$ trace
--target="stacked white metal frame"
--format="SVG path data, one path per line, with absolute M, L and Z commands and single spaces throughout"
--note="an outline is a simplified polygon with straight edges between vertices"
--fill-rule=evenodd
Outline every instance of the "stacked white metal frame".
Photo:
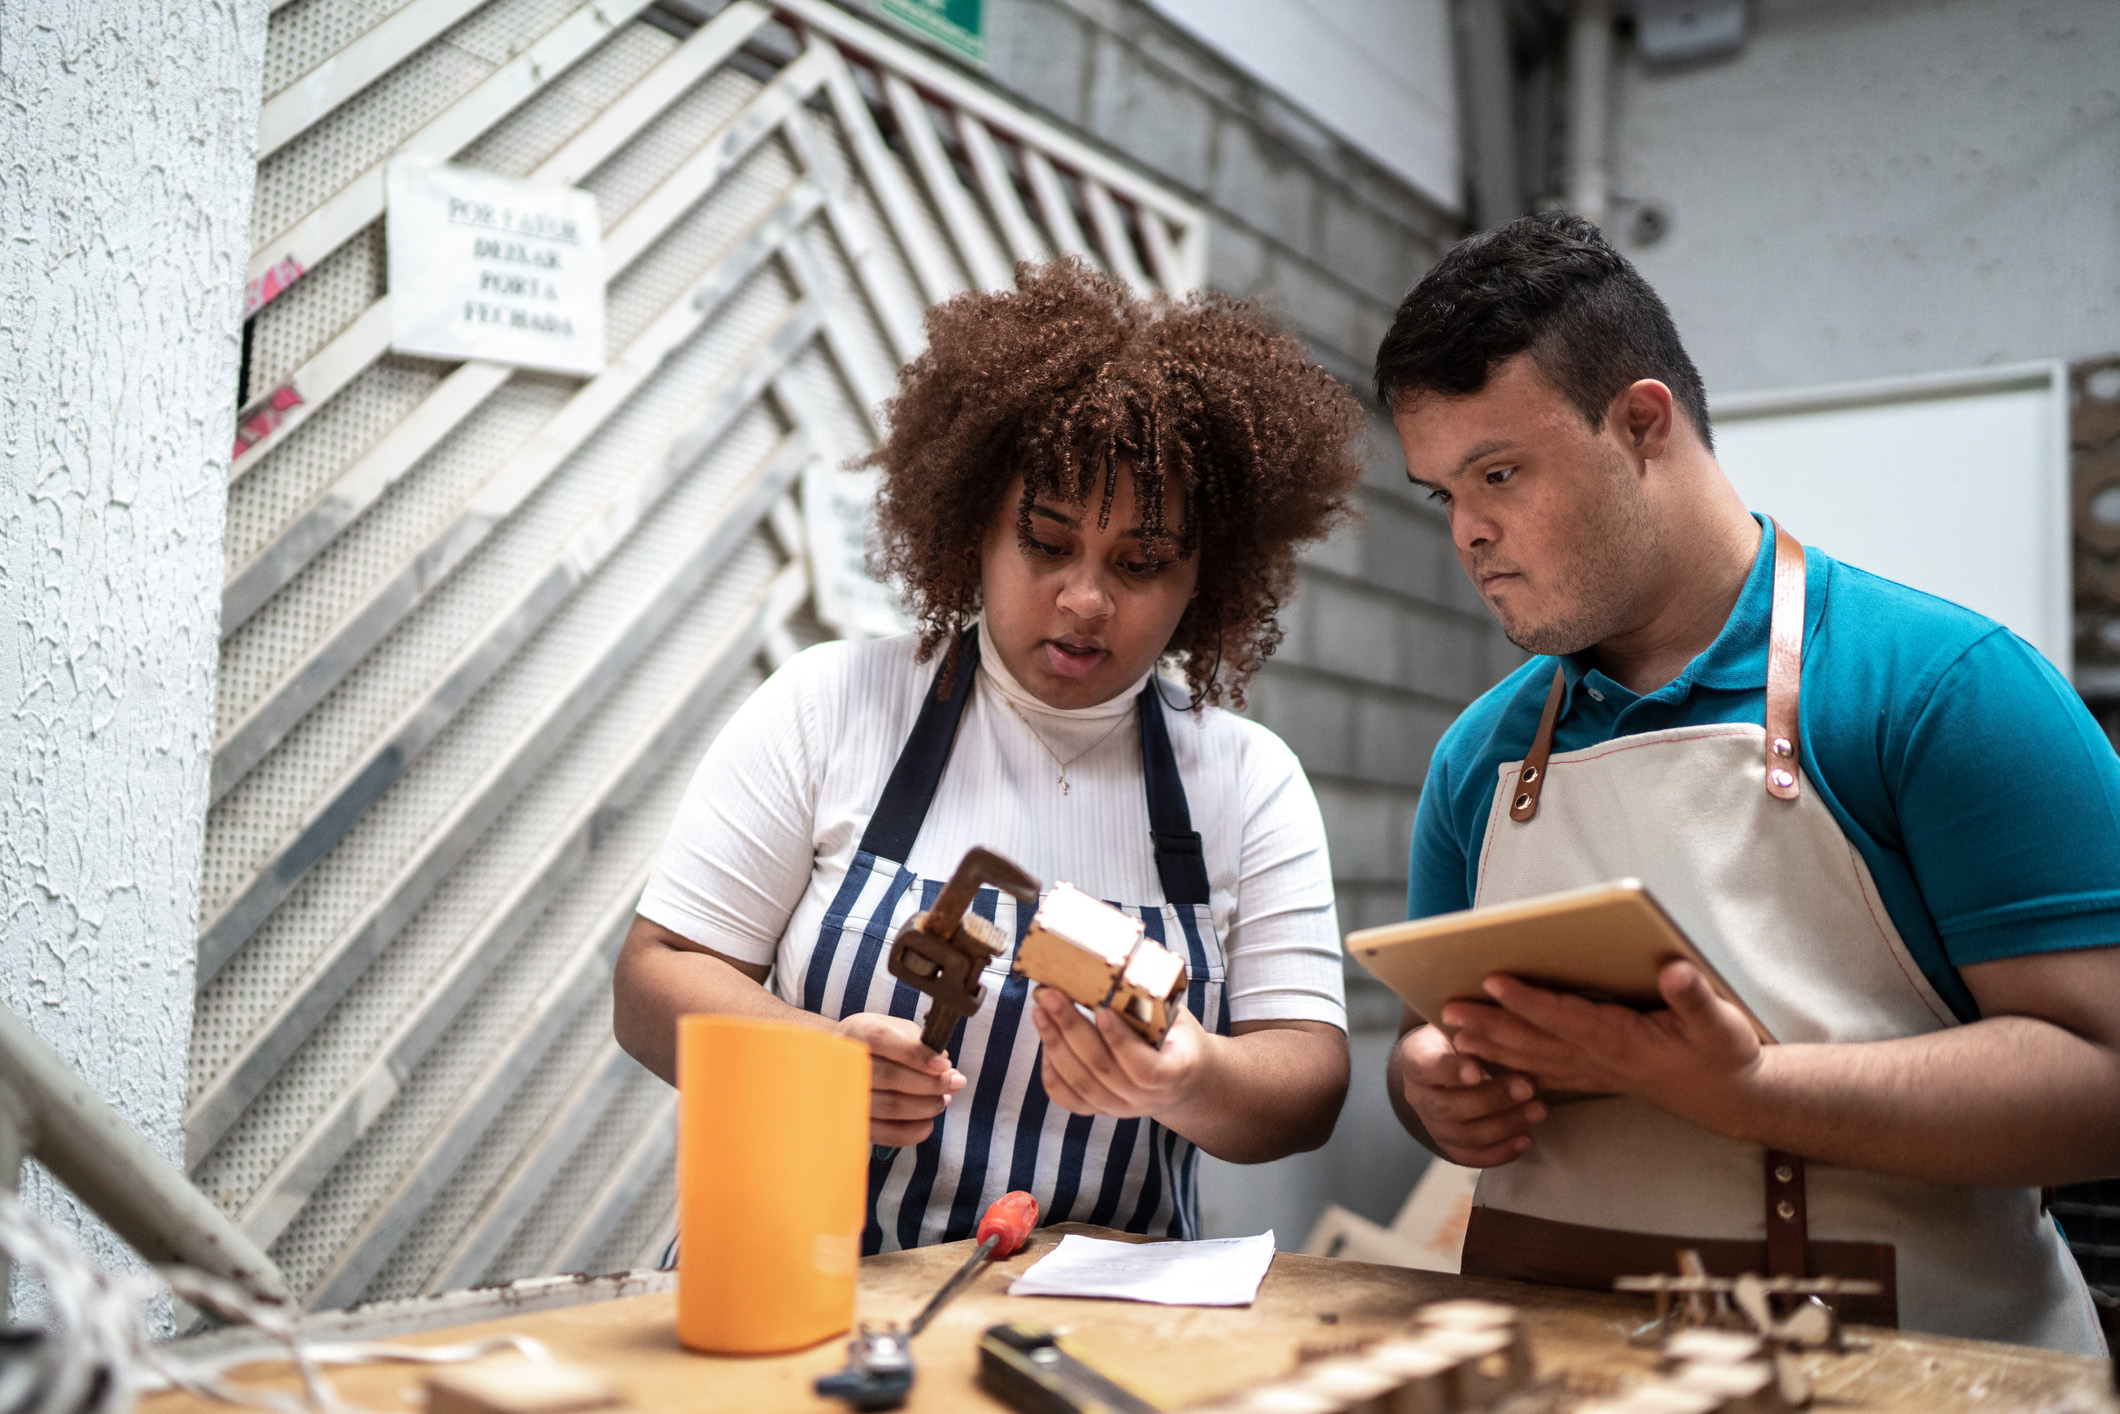
M 283 0 L 272 15 L 260 144 L 248 386 L 231 472 L 221 670 L 187 1138 L 192 1175 L 276 1260 L 312 1308 L 551 1272 L 619 1270 L 648 1263 L 673 1229 L 673 1092 L 620 1053 L 610 1037 L 609 967 L 678 794 L 711 736 L 767 669 L 820 629 L 807 614 L 799 472 L 864 451 L 895 366 L 918 348 L 921 308 L 970 286 L 1006 286 L 1015 260 L 1077 253 L 1143 287 L 1192 288 L 1205 270 L 1199 212 L 949 68 L 821 0 L 652 8 L 640 0 Z M 575 184 L 596 194 L 605 228 L 611 361 L 590 380 L 392 356 L 381 217 L 384 162 L 403 152 Z

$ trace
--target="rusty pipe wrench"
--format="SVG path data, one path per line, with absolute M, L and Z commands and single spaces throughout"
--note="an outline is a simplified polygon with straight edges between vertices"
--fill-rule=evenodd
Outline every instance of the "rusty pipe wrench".
M 1038 902 L 1040 882 L 1012 862 L 983 846 L 969 850 L 930 908 L 912 916 L 894 939 L 887 962 L 889 973 L 932 999 L 922 1033 L 922 1044 L 941 1054 L 959 1021 L 976 1013 L 985 998 L 979 979 L 983 968 L 1008 949 L 1008 940 L 996 925 L 969 911 L 981 885 L 993 885 L 1029 905 Z

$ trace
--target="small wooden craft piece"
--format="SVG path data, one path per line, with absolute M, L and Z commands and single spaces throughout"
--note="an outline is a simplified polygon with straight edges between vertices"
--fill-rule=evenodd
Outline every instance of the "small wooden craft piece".
M 1419 1337 L 1424 1347 L 1452 1359 L 1454 1409 L 1469 1410 L 1485 1408 L 1520 1387 L 1508 1356 L 1510 1337 L 1506 1331 L 1428 1330 Z
M 1532 1362 L 1516 1310 L 1491 1302 L 1464 1300 L 1430 1304 L 1417 1312 L 1412 1332 L 1354 1354 L 1303 1365 L 1288 1377 L 1206 1406 L 1214 1414 L 1478 1414 L 1496 1407 L 1532 1385 Z M 1703 1414 L 1716 1407 L 1711 1402 L 1696 1413 Z
M 1393 1414 L 1453 1414 L 1457 1407 L 1453 1374 L 1457 1363 L 1453 1357 L 1412 1340 L 1396 1340 L 1377 1346 L 1363 1358 L 1366 1365 L 1391 1376 L 1400 1383 L 1392 1404 Z
M 1252 1391 L 1233 1406 L 1230 1414 L 1344 1414 L 1348 1406 L 1332 1396 L 1306 1389 L 1299 1385 L 1275 1384 Z
M 1046 896 L 1016 954 L 1015 972 L 1059 990 L 1083 1007 L 1108 1006 L 1152 1045 L 1159 1047 L 1171 1024 L 1172 1009 L 1180 1004 L 1189 980 L 1185 960 L 1146 937 L 1142 922 L 1062 881 Z
M 1764 1341 L 1759 1335 L 1742 1331 L 1700 1328 L 1677 1331 L 1664 1342 L 1662 1353 L 1666 1364 L 1679 1367 L 1704 1364 L 1733 1365 L 1762 1359 L 1765 1351 Z
M 1673 1373 L 1604 1405 L 1583 1407 L 1587 1414 L 1658 1414 L 1698 1408 L 1704 1414 L 1778 1414 L 1807 1407 L 1813 1394 L 1810 1377 L 1797 1355 L 1802 1349 L 1844 1351 L 1847 1346 L 1834 1313 L 1821 1297 L 1877 1294 L 1878 1282 L 1855 1279 L 1708 1275 L 1698 1253 L 1687 1248 L 1678 1254 L 1680 1274 L 1618 1278 L 1615 1289 L 1654 1293 L 1659 1316 L 1646 1330 L 1663 1333 L 1662 1364 Z M 1673 1306 L 1674 1295 L 1685 1298 L 1683 1307 Z
M 1514 1389 L 1528 1386 L 1535 1376 L 1534 1361 L 1516 1308 L 1471 1298 L 1425 1304 L 1416 1314 L 1416 1327 L 1425 1332 L 1468 1334 L 1488 1338 L 1500 1337 L 1507 1387 Z
M 1705 1392 L 1685 1390 L 1666 1383 L 1637 1387 L 1611 1399 L 1593 1401 L 1577 1406 L 1576 1414 L 1719 1414 L 1723 1406 L 1716 1396 Z
M 1391 1414 L 1395 1407 L 1392 1397 L 1401 1384 L 1394 1375 L 1357 1360 L 1326 1361 L 1307 1367 L 1297 1385 L 1301 1388 L 1334 1401 L 1333 1408 L 1346 1414 Z
M 521 1360 L 487 1362 L 435 1372 L 426 1381 L 428 1414 L 572 1414 L 621 1406 L 625 1401 L 599 1371 L 582 1365 Z
M 1653 1340 L 1677 1331 L 1697 1328 L 1754 1329 L 1771 1345 L 1793 1348 L 1825 1348 L 1840 1352 L 1848 1345 L 1831 1308 L 1817 1298 L 1879 1295 L 1883 1287 L 1876 1280 L 1828 1277 L 1807 1278 L 1758 1276 L 1718 1277 L 1706 1274 L 1697 1252 L 1685 1248 L 1678 1253 L 1681 1273 L 1617 1277 L 1614 1290 L 1654 1294 L 1657 1305 L 1656 1319 L 1640 1333 Z M 1792 1300 L 1793 1309 L 1786 1315 L 1776 1315 L 1768 1298 Z M 1673 1306 L 1673 1296 L 1684 1297 L 1683 1305 Z

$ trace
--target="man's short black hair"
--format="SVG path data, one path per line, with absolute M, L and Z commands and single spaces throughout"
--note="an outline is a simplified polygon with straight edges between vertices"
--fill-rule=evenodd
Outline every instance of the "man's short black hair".
M 1633 381 L 1651 377 L 1665 383 L 1704 443 L 1713 448 L 1703 384 L 1660 297 L 1591 222 L 1569 213 L 1549 212 L 1525 216 L 1454 245 L 1404 299 L 1377 351 L 1376 394 L 1387 411 L 1408 395 L 1466 396 L 1481 391 L 1496 363 L 1527 350 L 1546 378 L 1598 428 L 1617 394 Z

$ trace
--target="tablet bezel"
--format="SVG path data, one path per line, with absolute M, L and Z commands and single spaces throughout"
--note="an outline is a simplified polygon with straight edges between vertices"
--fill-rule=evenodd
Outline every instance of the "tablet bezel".
M 1664 963 L 1681 957 L 1699 968 L 1717 994 L 1738 1008 L 1763 1043 L 1774 1043 L 1772 1034 L 1637 878 L 1625 879 L 1354 932 L 1345 937 L 1348 951 L 1422 1018 L 1449 1033 L 1439 1016 L 1446 1002 L 1459 999 L 1492 1004 L 1481 985 L 1488 974 L 1506 973 L 1534 985 L 1645 1010 L 1664 1006 L 1655 982 Z

